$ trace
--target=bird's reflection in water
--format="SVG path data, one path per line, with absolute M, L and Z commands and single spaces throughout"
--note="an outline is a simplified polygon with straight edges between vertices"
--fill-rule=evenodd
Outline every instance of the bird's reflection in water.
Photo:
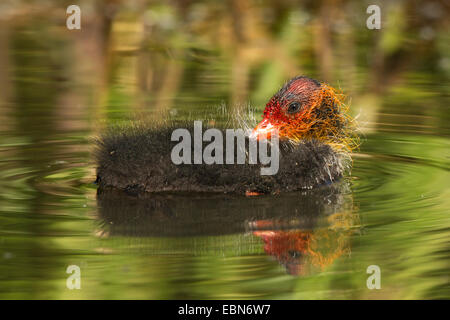
M 352 196 L 346 183 L 343 182 L 318 189 L 274 196 L 243 197 L 223 195 L 199 194 L 173 195 L 169 194 L 131 195 L 115 190 L 99 190 L 97 197 L 102 231 L 111 237 L 115 236 L 165 238 L 183 238 L 188 245 L 187 238 L 240 234 L 253 234 L 263 242 L 265 252 L 276 260 L 286 268 L 287 273 L 294 275 L 303 275 L 323 270 L 339 257 L 350 253 L 350 235 L 359 228 L 359 219 L 353 204 Z
M 261 220 L 252 222 L 250 226 L 254 229 L 253 234 L 261 238 L 264 243 L 264 251 L 275 258 L 281 264 L 286 268 L 287 273 L 294 275 L 305 275 L 310 273 L 324 270 L 327 266 L 331 265 L 338 257 L 350 254 L 350 235 L 356 231 L 359 225 L 358 220 L 358 215 L 348 210 L 347 212 L 335 213 L 328 217 L 328 224 L 308 230 L 303 229 L 275 230 L 277 224 L 270 220 Z

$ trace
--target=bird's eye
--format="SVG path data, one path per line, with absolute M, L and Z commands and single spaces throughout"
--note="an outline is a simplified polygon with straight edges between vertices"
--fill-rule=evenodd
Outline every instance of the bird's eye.
M 290 257 L 295 258 L 299 258 L 301 255 L 302 254 L 298 251 L 294 250 L 289 250 L 288 253 Z
M 301 106 L 300 103 L 297 102 L 293 102 L 289 104 L 287 111 L 287 113 L 292 114 L 296 113 L 300 110 Z

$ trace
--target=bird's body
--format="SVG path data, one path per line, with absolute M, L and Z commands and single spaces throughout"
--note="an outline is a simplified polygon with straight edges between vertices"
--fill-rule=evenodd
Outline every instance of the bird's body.
M 268 103 L 265 110 L 263 120 L 246 139 L 260 140 L 275 135 L 279 136 L 279 168 L 275 175 L 261 175 L 261 164 L 251 164 L 248 155 L 249 142 L 245 144 L 245 163 L 221 164 L 175 164 L 172 158 L 172 151 L 177 142 L 172 140 L 172 134 L 176 129 L 183 128 L 192 133 L 196 130 L 192 122 L 177 122 L 167 121 L 165 126 L 136 125 L 128 128 L 114 129 L 105 133 L 98 139 L 96 155 L 97 165 L 97 181 L 100 190 L 110 188 L 119 189 L 135 195 L 152 192 L 212 192 L 245 194 L 274 193 L 312 188 L 333 182 L 340 178 L 350 163 L 348 154 L 351 149 L 349 144 L 347 116 L 341 112 L 341 102 L 326 85 L 305 77 L 297 77 L 286 84 Z M 190 149 L 194 154 L 194 145 L 190 144 Z M 204 148 L 209 142 L 202 142 Z M 217 128 L 223 133 L 225 128 Z M 227 142 L 223 141 L 223 151 Z

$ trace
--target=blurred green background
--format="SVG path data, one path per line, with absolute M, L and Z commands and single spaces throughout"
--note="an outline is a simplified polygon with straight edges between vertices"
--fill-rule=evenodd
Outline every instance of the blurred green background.
M 320 1 L 254 0 L 194 1 L 187 0 L 159 1 L 134 0 L 126 1 L 40 1 L 1 0 L 0 5 L 0 298 L 52 299 L 105 298 L 201 298 L 282 298 L 286 299 L 333 298 L 339 299 L 396 298 L 449 298 L 450 161 L 449 88 L 450 66 L 449 1 L 358 1 L 332 0 Z M 354 157 L 354 167 L 347 181 L 352 189 L 343 195 L 353 205 L 342 207 L 333 202 L 329 207 L 351 217 L 339 236 L 335 236 L 336 221 L 312 231 L 317 239 L 345 237 L 336 248 L 323 241 L 328 250 L 340 252 L 319 272 L 304 272 L 296 277 L 289 275 L 259 237 L 242 227 L 251 216 L 269 212 L 287 200 L 281 197 L 250 204 L 248 199 L 238 199 L 234 207 L 218 210 L 213 199 L 204 199 L 187 209 L 189 216 L 200 210 L 207 217 L 221 212 L 220 225 L 226 225 L 229 215 L 241 227 L 226 234 L 213 233 L 216 221 L 205 221 L 206 228 L 188 235 L 168 235 L 160 230 L 149 233 L 113 232 L 106 226 L 115 222 L 103 217 L 95 196 L 95 164 L 91 159 L 92 139 L 106 125 L 140 117 L 159 118 L 169 115 L 183 118 L 211 114 L 224 107 L 229 112 L 236 112 L 250 105 L 260 112 L 269 98 L 287 79 L 301 74 L 327 82 L 347 94 L 352 115 L 357 117 L 362 139 L 361 149 Z M 82 268 L 82 290 L 67 290 L 65 270 L 70 263 Z M 367 290 L 365 269 L 374 263 L 382 269 L 382 290 Z M 66 7 L 75 3 L 81 7 L 81 30 L 67 30 L 66 25 Z M 368 30 L 366 8 L 373 3 L 381 7 L 381 30 Z M 304 200 L 289 200 L 291 212 L 303 207 Z M 156 218 L 151 222 L 165 230 L 166 225 Z M 314 264 L 307 259 L 303 262 L 310 267 Z

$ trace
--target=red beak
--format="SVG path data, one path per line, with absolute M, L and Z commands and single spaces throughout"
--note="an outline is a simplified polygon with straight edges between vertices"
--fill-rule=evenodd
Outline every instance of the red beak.
M 267 119 L 264 119 L 255 127 L 250 135 L 250 138 L 255 138 L 258 140 L 270 139 L 271 135 L 277 131 L 275 126 Z

